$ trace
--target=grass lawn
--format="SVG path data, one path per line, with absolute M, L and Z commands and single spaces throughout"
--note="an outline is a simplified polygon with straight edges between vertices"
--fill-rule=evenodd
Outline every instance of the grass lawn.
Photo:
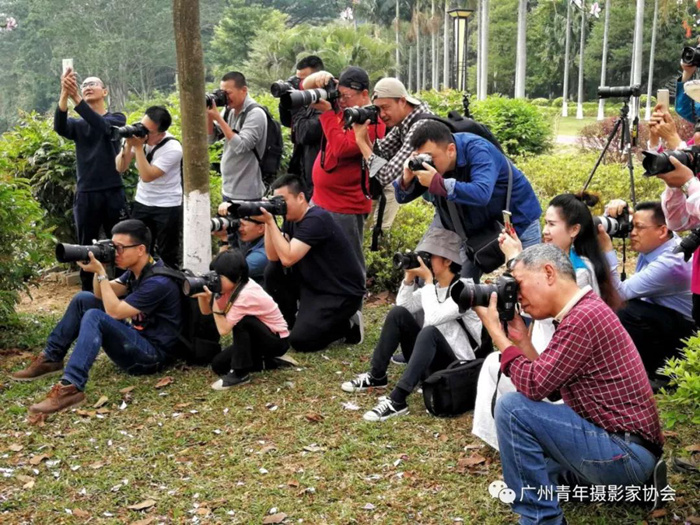
M 131 377 L 119 372 L 103 354 L 93 368 L 87 392 L 89 401 L 82 408 L 53 416 L 42 426 L 30 426 L 25 407 L 45 395 L 53 382 L 49 379 L 31 383 L 13 383 L 6 374 L 28 362 L 30 353 L 6 350 L 2 362 L 0 439 L 0 523 L 260 523 L 271 514 L 285 513 L 285 523 L 334 524 L 359 523 L 450 523 L 499 524 L 517 522 L 508 506 L 489 496 L 488 484 L 502 477 L 498 455 L 470 435 L 471 415 L 448 420 L 429 417 L 418 394 L 409 399 L 411 414 L 379 425 L 362 422 L 362 412 L 374 406 L 379 393 L 350 395 L 340 391 L 340 382 L 368 369 L 369 357 L 388 307 L 366 308 L 368 329 L 365 343 L 358 347 L 337 346 L 314 355 L 292 354 L 300 363 L 299 367 L 257 374 L 250 384 L 228 392 L 213 392 L 208 386 L 216 377 L 206 369 L 177 367 L 157 376 Z M 672 474 L 669 481 L 677 496 L 660 517 L 652 518 L 641 506 L 565 503 L 565 511 L 570 524 L 671 523 L 674 514 L 681 519 L 697 514 L 700 482 Z M 681 428 L 667 440 L 666 455 L 689 455 L 683 448 L 698 441 L 692 428 Z M 54 320 L 42 318 L 25 333 L 19 328 L 14 335 L 40 345 Z M 172 376 L 173 383 L 156 390 L 155 384 L 164 376 Z M 390 386 L 396 381 L 401 369 L 391 365 Z M 93 407 L 103 395 L 108 399 L 100 409 Z M 356 404 L 360 410 L 347 409 L 348 402 Z M 128 508 L 142 502 L 143 511 Z M 6 333 L 4 347 L 11 346 Z
M 594 123 L 598 120 L 594 117 L 585 117 L 582 119 L 577 119 L 573 116 L 565 117 L 557 116 L 554 121 L 554 135 L 575 136 L 577 137 L 582 128 L 589 124 Z M 575 107 L 574 109 L 574 115 L 575 113 Z

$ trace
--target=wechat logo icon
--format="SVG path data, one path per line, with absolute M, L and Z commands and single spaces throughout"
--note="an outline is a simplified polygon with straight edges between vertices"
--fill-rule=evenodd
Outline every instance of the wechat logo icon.
M 502 502 L 506 504 L 512 504 L 515 500 L 515 492 L 511 489 L 507 487 L 506 483 L 502 480 L 496 480 L 490 484 L 488 489 L 490 494 L 492 498 L 498 498 Z

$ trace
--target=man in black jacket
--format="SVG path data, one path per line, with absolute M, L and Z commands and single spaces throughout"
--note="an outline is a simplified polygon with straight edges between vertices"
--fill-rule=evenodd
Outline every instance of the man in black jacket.
M 54 120 L 54 129 L 60 135 L 75 142 L 77 163 L 77 183 L 73 210 L 78 243 L 84 245 L 91 244 L 93 239 L 97 238 L 101 227 L 108 236 L 116 222 L 127 218 L 126 200 L 122 179 L 116 168 L 114 160 L 120 143 L 112 141 L 110 133 L 112 126 L 123 126 L 126 122 L 126 117 L 121 113 L 111 113 L 107 111 L 105 100 L 109 91 L 98 77 L 88 77 L 78 86 L 75 73 L 69 69 L 61 77 L 61 92 Z M 92 275 L 81 270 L 82 290 L 92 291 Z M 68 98 L 73 100 L 76 112 L 83 118 L 77 119 L 67 117 Z
M 320 112 L 312 107 L 301 107 L 293 109 L 286 109 L 280 104 L 279 109 L 281 124 L 291 129 L 294 148 L 288 172 L 298 175 L 302 180 L 309 192 L 309 201 L 313 192 L 312 169 L 320 149 L 323 132 L 319 120 Z M 324 69 L 324 65 L 321 58 L 313 54 L 302 59 L 297 63 L 295 76 L 299 86 L 305 78 L 311 74 Z

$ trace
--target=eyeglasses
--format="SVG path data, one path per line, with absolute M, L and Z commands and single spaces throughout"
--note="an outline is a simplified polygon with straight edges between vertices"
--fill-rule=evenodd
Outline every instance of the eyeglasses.
M 103 86 L 102 82 L 96 81 L 88 81 L 81 84 L 81 89 L 85 89 L 91 87 L 98 87 L 102 88 Z
M 341 94 L 339 98 L 342 100 L 346 101 L 351 99 L 360 94 L 358 93 L 355 92 L 351 93 Z
M 663 225 L 646 225 L 632 224 L 633 230 L 637 230 L 642 231 L 649 228 L 658 228 L 662 226 Z
M 126 245 L 124 245 L 114 244 L 114 247 L 117 254 L 122 255 L 123 253 L 126 249 L 136 247 L 141 245 L 141 243 L 138 244 Z

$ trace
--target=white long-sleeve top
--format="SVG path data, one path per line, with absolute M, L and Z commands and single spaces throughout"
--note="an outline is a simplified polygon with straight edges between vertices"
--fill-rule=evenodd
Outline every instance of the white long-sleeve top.
M 396 301 L 397 306 L 402 306 L 414 315 L 422 312 L 424 317 L 423 326 L 436 326 L 443 335 L 458 359 L 463 360 L 471 360 L 475 358 L 474 351 L 464 330 L 456 320 L 460 318 L 477 344 L 481 344 L 481 336 L 482 324 L 478 317 L 473 310 L 468 310 L 461 316 L 458 310 L 458 306 L 450 296 L 449 292 L 451 287 L 442 287 L 438 284 L 429 284 L 419 287 L 415 284 L 407 285 L 402 282 Z M 472 279 L 460 279 L 465 284 L 472 284 Z

